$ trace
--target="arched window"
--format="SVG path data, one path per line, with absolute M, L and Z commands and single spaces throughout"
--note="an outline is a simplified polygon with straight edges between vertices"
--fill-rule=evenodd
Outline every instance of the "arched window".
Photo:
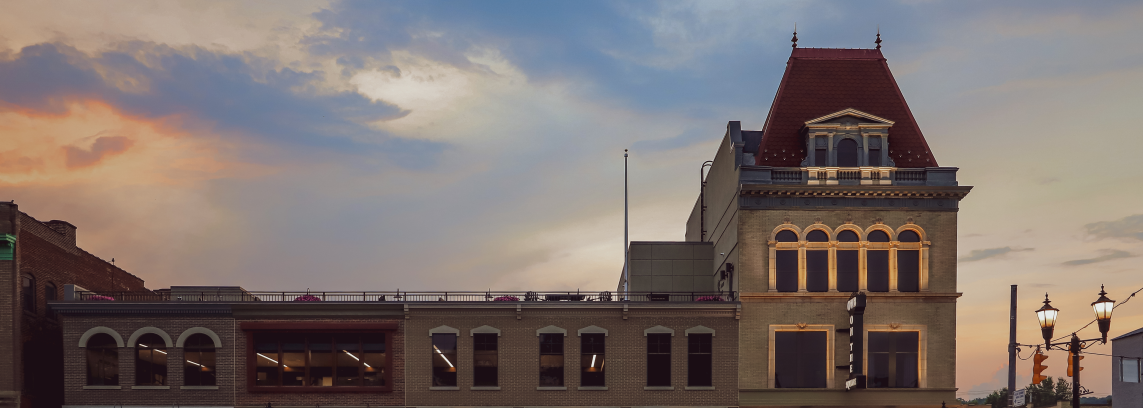
M 191 386 L 216 386 L 216 351 L 214 341 L 204 333 L 198 333 L 190 336 L 183 345 L 184 357 L 184 385 Z
M 153 333 L 146 333 L 139 337 L 135 345 L 136 357 L 136 365 L 135 369 L 136 377 L 135 385 L 156 386 L 167 385 L 167 355 L 166 344 L 163 338 Z
M 775 263 L 776 287 L 779 292 L 797 292 L 799 287 L 798 274 L 798 252 L 797 248 L 783 248 L 775 251 Z M 776 241 L 780 243 L 787 242 L 798 242 L 798 234 L 791 230 L 782 230 L 776 234 Z
M 898 272 L 897 277 L 898 281 L 897 283 L 898 291 L 905 292 L 919 292 L 921 271 L 920 262 L 920 249 L 900 248 L 897 251 L 897 264 Z M 911 230 L 903 230 L 898 235 L 898 241 L 904 243 L 918 243 L 921 241 L 918 233 Z
M 837 163 L 838 167 L 858 167 L 859 165 L 858 146 L 855 140 L 846 138 L 841 140 L 838 144 L 836 149 L 837 155 Z
M 887 244 L 883 249 L 873 246 L 866 251 L 868 290 L 872 292 L 888 292 L 890 283 L 889 253 Z M 889 243 L 889 236 L 884 231 L 876 230 L 868 233 L 868 242 L 873 243 Z
M 21 281 L 21 299 L 24 310 L 30 312 L 36 312 L 35 278 L 30 275 L 23 275 Z
M 111 336 L 105 333 L 98 333 L 91 336 L 85 345 L 87 372 L 87 385 L 102 386 L 119 385 L 118 356 L 118 348 L 116 340 Z
M 806 279 L 807 291 L 812 292 L 825 292 L 829 290 L 829 252 L 828 248 L 815 247 L 806 249 Z M 812 230 L 806 234 L 807 241 L 813 243 L 815 242 L 822 243 L 830 241 L 828 235 L 824 230 Z
M 840 292 L 857 292 L 859 289 L 860 271 L 859 262 L 859 247 L 856 245 L 848 246 L 843 243 L 852 243 L 856 244 L 860 240 L 858 234 L 851 230 L 842 230 L 837 233 L 837 239 L 839 243 L 836 253 L 837 272 L 837 290 Z

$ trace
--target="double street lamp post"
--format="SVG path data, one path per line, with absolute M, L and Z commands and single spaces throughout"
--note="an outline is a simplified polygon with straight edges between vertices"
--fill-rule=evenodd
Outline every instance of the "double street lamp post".
M 1106 344 L 1115 302 L 1107 297 L 1102 285 L 1098 300 L 1092 303 L 1099 329 L 1102 334 L 1102 338 L 1080 340 L 1076 333 L 1072 333 L 1070 341 L 1051 343 L 1059 310 L 1051 306 L 1046 293 L 1044 304 L 1036 313 L 1042 332 L 1046 348 L 1059 350 L 1068 351 L 1072 360 L 1069 365 L 1073 367 L 1072 376 L 1072 408 L 1080 408 L 1080 396 L 1090 392 L 1081 393 L 1080 376 L 1080 355 L 1082 350 L 1094 345 L 1097 340 L 1101 344 Z

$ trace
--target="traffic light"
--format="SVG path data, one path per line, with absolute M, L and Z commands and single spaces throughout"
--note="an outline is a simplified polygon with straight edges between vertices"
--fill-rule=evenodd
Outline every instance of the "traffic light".
M 1034 360 L 1033 376 L 1032 381 L 1033 384 L 1038 384 L 1042 382 L 1048 378 L 1041 373 L 1049 366 L 1041 364 L 1049 357 L 1037 349 L 1037 353 L 1033 356 Z
M 1073 366 L 1073 362 L 1074 354 L 1070 352 L 1069 353 L 1068 363 L 1067 376 L 1074 376 Z M 1082 360 L 1086 357 L 1081 355 L 1079 359 L 1082 364 Z M 1083 366 L 1078 367 L 1078 371 L 1083 371 Z

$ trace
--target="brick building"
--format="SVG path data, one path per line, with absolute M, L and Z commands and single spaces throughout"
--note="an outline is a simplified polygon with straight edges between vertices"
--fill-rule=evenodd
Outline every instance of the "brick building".
M 958 186 L 955 167 L 939 167 L 907 105 L 880 49 L 828 49 L 796 48 L 796 43 L 762 131 L 742 130 L 739 122 L 730 121 L 687 223 L 686 241 L 631 243 L 630 290 L 654 290 L 674 283 L 679 268 L 694 287 L 737 295 L 742 304 L 739 342 L 739 406 L 936 406 L 955 400 L 956 385 L 957 207 L 972 187 Z M 701 271 L 675 252 L 685 244 L 710 261 Z
M 238 287 L 178 287 L 150 292 L 78 291 L 51 306 L 62 316 L 66 406 L 374 406 L 442 406 L 935 407 L 956 400 L 957 207 L 972 188 L 958 185 L 955 168 L 938 166 L 879 49 L 804 49 L 795 46 L 762 131 L 742 130 L 739 122 L 729 122 L 689 219 L 684 242 L 632 242 L 628 252 L 629 276 L 620 276 L 618 292 L 568 293 L 249 292 Z
M 61 328 L 58 316 L 46 306 L 48 302 L 63 298 L 65 283 L 99 291 L 145 291 L 143 280 L 83 250 L 76 245 L 76 227 L 68 222 L 57 220 L 42 222 L 23 212 L 13 202 L 0 202 L 0 289 L 0 397 L 0 407 L 59 407 L 62 403 L 64 357 L 60 353 Z

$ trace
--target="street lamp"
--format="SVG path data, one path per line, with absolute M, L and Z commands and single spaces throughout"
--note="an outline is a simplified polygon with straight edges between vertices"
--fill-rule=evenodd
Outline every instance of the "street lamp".
M 1045 297 L 1044 305 L 1038 310 L 1036 312 L 1045 342 L 1050 348 L 1050 344 L 1059 310 L 1051 306 L 1048 298 L 1048 294 L 1046 292 Z
M 1107 341 L 1107 334 L 1109 330 L 1112 315 L 1115 303 L 1115 301 L 1107 298 L 1102 284 L 1099 299 L 1091 304 L 1095 312 L 1099 330 L 1102 335 L 1102 341 L 1105 345 Z

